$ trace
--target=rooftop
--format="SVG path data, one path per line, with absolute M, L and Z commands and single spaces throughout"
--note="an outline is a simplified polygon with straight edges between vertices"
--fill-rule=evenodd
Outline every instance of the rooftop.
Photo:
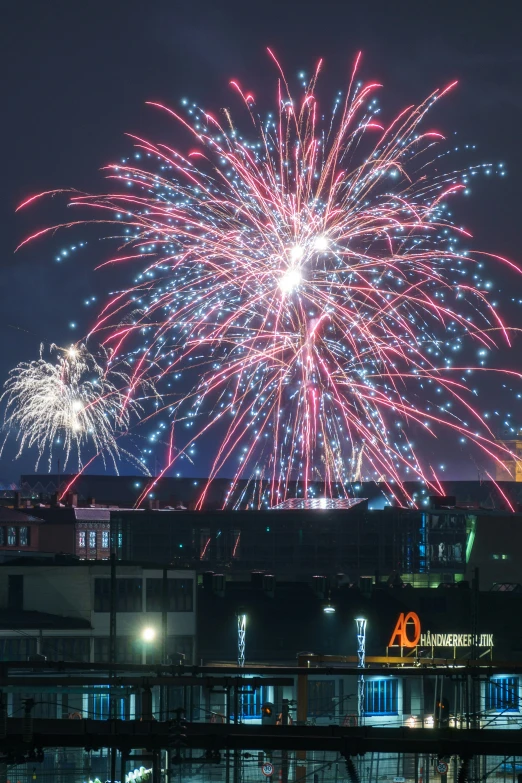
M 35 516 L 12 508 L 0 506 L 0 524 L 23 524 L 43 522 L 41 518 Z

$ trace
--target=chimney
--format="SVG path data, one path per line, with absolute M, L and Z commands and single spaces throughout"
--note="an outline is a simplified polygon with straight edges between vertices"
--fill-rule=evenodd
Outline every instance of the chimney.
M 275 592 L 276 583 L 276 579 L 274 575 L 268 574 L 263 574 L 263 590 L 266 595 L 271 598 L 274 598 Z
M 251 584 L 252 588 L 257 589 L 262 589 L 263 583 L 264 572 L 260 571 L 252 571 L 251 574 Z
M 17 491 L 14 492 L 14 508 L 18 509 L 19 508 L 21 507 L 21 492 L 17 490 Z
M 320 575 L 316 575 L 312 577 L 312 588 L 314 593 L 319 599 L 323 600 L 325 599 L 328 587 L 328 581 L 326 576 Z

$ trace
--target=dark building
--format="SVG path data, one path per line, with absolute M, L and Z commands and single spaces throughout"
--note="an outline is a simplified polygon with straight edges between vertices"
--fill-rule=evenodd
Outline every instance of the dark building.
M 437 589 L 415 589 L 381 582 L 376 585 L 343 585 L 332 589 L 318 578 L 306 583 L 258 579 L 255 574 L 249 582 L 224 582 L 204 577 L 198 588 L 198 656 L 205 661 L 234 661 L 237 657 L 237 613 L 246 614 L 246 661 L 294 664 L 300 650 L 322 655 L 350 656 L 356 661 L 357 645 L 355 617 L 366 618 L 366 656 L 411 655 L 414 648 L 401 650 L 397 640 L 390 646 L 398 618 L 413 611 L 419 618 L 422 632 L 414 654 L 419 657 L 471 658 L 473 646 L 467 636 L 478 634 L 476 655 L 503 661 L 520 661 L 522 654 L 522 629 L 516 619 L 522 610 L 522 588 L 508 593 L 495 590 L 477 591 L 466 582 Z
M 228 578 L 242 578 L 257 570 L 273 574 L 280 580 L 310 580 L 315 573 L 345 582 L 356 582 L 363 577 L 374 579 L 375 575 L 393 579 L 401 575 L 404 581 L 426 586 L 463 579 L 466 571 L 467 555 L 475 534 L 476 516 L 465 510 L 452 509 L 429 512 L 390 508 L 379 511 L 369 511 L 361 503 L 349 510 L 296 510 L 196 512 L 179 512 L 155 510 L 111 510 L 112 535 L 120 558 L 128 560 L 143 558 L 152 562 L 187 563 L 201 571 L 218 571 Z
M 66 507 L 47 507 L 40 505 L 36 507 L 20 509 L 0 506 L 0 558 L 4 560 L 18 554 L 61 553 L 74 555 L 81 559 L 92 560 L 108 559 L 110 552 L 110 511 L 106 509 Z
M 83 474 L 75 479 L 75 475 L 35 474 L 26 474 L 21 476 L 20 490 L 26 499 L 49 501 L 58 490 L 63 491 L 71 483 L 80 505 L 101 504 L 132 508 L 145 489 L 154 482 L 143 505 L 174 508 L 181 507 L 194 508 L 206 484 L 206 478 L 186 478 L 164 477 L 158 480 L 141 476 L 119 476 Z M 443 492 L 460 507 L 492 509 L 514 511 L 522 504 L 522 482 L 506 481 L 443 481 Z M 263 485 L 249 483 L 239 480 L 231 493 L 231 479 L 213 479 L 206 493 L 203 509 L 214 510 L 225 508 L 267 508 L 263 498 Z M 387 504 L 396 504 L 408 505 L 408 498 L 398 490 L 396 485 L 372 482 L 351 483 L 345 490 L 348 496 L 368 499 L 369 509 L 382 509 Z M 421 508 L 427 508 L 430 502 L 429 497 L 433 493 L 420 482 L 404 482 L 405 493 Z M 319 483 L 311 486 L 315 498 L 325 496 L 324 487 Z M 297 499 L 303 494 L 303 486 L 295 484 L 295 492 Z M 342 497 L 343 493 L 339 488 L 338 494 Z

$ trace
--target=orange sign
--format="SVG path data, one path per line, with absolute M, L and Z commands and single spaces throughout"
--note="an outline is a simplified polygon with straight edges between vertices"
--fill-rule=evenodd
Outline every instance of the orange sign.
M 393 646 L 398 645 L 402 647 L 411 648 L 416 647 L 420 640 L 421 630 L 420 620 L 417 614 L 413 612 L 406 613 L 408 614 L 401 613 L 399 617 L 388 646 Z

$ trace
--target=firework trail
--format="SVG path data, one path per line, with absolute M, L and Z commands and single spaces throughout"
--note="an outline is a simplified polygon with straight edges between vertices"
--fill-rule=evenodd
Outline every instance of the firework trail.
M 225 471 L 239 477 L 268 482 L 265 501 L 272 505 L 293 495 L 299 480 L 306 498 L 315 482 L 324 481 L 327 495 L 347 494 L 352 479 L 381 480 L 396 497 L 404 479 L 421 478 L 438 493 L 438 486 L 413 443 L 444 432 L 477 445 L 491 462 L 509 455 L 477 409 L 475 391 L 470 385 L 470 370 L 486 370 L 481 360 L 476 368 L 454 360 L 460 350 L 488 352 L 511 339 L 482 278 L 480 257 L 461 246 L 471 235 L 452 223 L 449 198 L 468 189 L 474 175 L 496 169 L 490 163 L 445 172 L 447 151 L 441 133 L 422 129 L 426 114 L 453 85 L 431 93 L 421 105 L 408 107 L 387 123 L 380 122 L 375 84 L 357 82 L 358 57 L 346 94 L 337 96 L 332 114 L 324 116 L 316 93 L 320 66 L 295 99 L 272 52 L 278 71 L 276 111 L 263 119 L 256 113 L 254 97 L 232 81 L 245 119 L 245 131 L 226 109 L 221 119 L 184 100 L 183 114 L 153 103 L 170 115 L 191 141 L 185 152 L 134 136 L 135 156 L 105 169 L 115 189 L 104 195 L 71 194 L 70 205 L 95 210 L 94 221 L 117 225 L 118 250 L 105 264 L 143 264 L 132 286 L 111 296 L 92 330 L 113 354 L 133 362 L 131 390 L 153 373 L 171 387 L 168 410 L 179 448 L 167 461 L 163 474 L 182 456 L 194 454 L 196 444 L 215 444 L 209 480 Z M 507 260 L 495 257 L 493 262 L 517 268 Z
M 143 471 L 148 473 L 146 466 L 129 452 L 119 446 L 118 439 L 127 432 L 133 418 L 138 418 L 142 411 L 140 403 L 128 395 L 129 376 L 121 369 L 106 369 L 81 343 L 65 349 L 50 345 L 51 360 L 44 359 L 44 345 L 40 350 L 40 359 L 21 363 L 11 371 L 0 400 L 6 400 L 4 427 L 7 432 L 0 454 L 9 435 L 13 434 L 18 442 L 18 457 L 25 448 L 37 447 L 36 469 L 46 453 L 50 471 L 53 451 L 58 445 L 65 455 L 64 469 L 74 457 L 77 471 L 82 471 L 84 467 L 82 453 L 87 449 L 101 457 L 104 463 L 109 460 L 117 471 L 119 458 L 124 455 Z M 105 365 L 108 357 L 103 356 Z

